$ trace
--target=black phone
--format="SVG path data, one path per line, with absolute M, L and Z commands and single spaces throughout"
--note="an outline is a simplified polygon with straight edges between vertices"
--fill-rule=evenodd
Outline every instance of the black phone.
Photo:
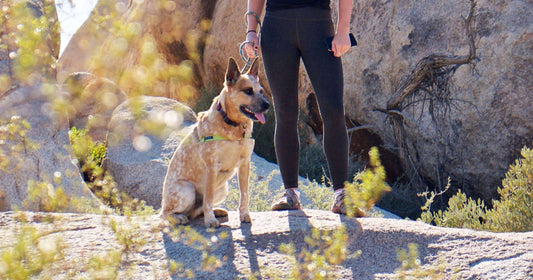
M 330 51 L 331 52 L 333 36 L 325 39 L 326 44 L 328 51 Z M 349 35 L 351 46 L 357 46 L 357 42 L 354 35 L 351 32 Z

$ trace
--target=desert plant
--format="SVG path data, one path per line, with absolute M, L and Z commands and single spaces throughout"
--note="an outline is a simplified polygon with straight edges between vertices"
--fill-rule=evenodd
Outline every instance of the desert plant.
M 295 248 L 292 243 L 280 245 L 280 252 L 289 256 L 293 264 L 293 269 L 288 278 L 291 279 L 336 279 L 337 277 L 333 272 L 334 266 L 339 265 L 350 259 L 357 258 L 361 252 L 351 253 L 348 248 L 349 242 L 349 237 L 343 224 L 334 230 L 323 230 L 313 229 L 311 235 L 304 238 L 306 246 L 300 250 Z
M 492 201 L 492 208 L 488 209 L 480 199 L 475 200 L 467 197 L 460 189 L 457 194 L 450 198 L 447 209 L 435 212 L 431 212 L 429 209 L 422 213 L 420 220 L 440 226 L 453 227 L 465 227 L 480 230 L 488 230 L 497 232 L 518 231 L 529 231 L 533 230 L 533 209 L 531 206 L 533 203 L 533 152 L 530 148 L 524 147 L 521 152 L 523 158 L 517 159 L 514 165 L 511 165 L 509 170 L 506 174 L 506 178 L 502 182 L 502 187 L 497 189 L 501 199 Z
M 102 168 L 102 163 L 105 156 L 106 148 L 103 143 L 94 143 L 92 139 L 87 133 L 87 129 L 78 129 L 74 126 L 69 132 L 69 136 L 73 152 L 77 159 L 87 185 L 96 196 L 107 205 L 113 207 L 118 213 L 123 214 L 127 211 L 131 211 L 141 213 L 153 213 L 154 211 L 152 207 L 146 205 L 145 201 L 131 198 L 125 193 L 118 190 L 112 176 Z
M 487 222 L 485 228 L 492 231 L 507 232 L 517 231 L 524 232 L 533 230 L 533 150 L 529 148 L 525 147 L 520 151 L 523 158 L 515 160 L 515 164 L 511 165 L 502 182 L 502 187 L 498 188 L 499 200 L 493 200 L 493 208 L 485 214 Z
M 355 175 L 352 183 L 348 182 L 345 185 L 346 194 L 345 199 L 346 207 L 348 216 L 359 217 L 367 215 L 369 212 L 385 193 L 391 189 L 387 184 L 385 170 L 379 159 L 379 153 L 377 147 L 372 147 L 369 152 L 370 160 L 369 166 L 370 167 Z
M 22 223 L 22 225 L 16 225 L 14 232 L 17 240 L 9 247 L 3 250 L 0 255 L 0 278 L 5 279 L 24 280 L 37 276 L 41 279 L 53 279 L 53 273 L 47 273 L 46 270 L 61 269 L 56 265 L 64 259 L 64 244 L 61 238 L 48 236 L 51 232 L 46 232 L 40 231 L 26 223 Z
M 26 1 L 2 1 L 2 9 L 0 12 L 0 24 L 3 28 L 2 37 L 0 44 L 0 48 L 7 51 L 9 55 L 8 60 L 9 76 L 2 76 L 0 84 L 0 90 L 2 93 L 13 84 L 24 85 L 35 85 L 45 80 L 46 78 L 55 77 L 54 71 L 57 53 L 53 46 L 58 45 L 59 37 L 59 23 L 55 14 L 55 2 L 50 0 L 44 0 L 40 5 Z
M 51 183 L 45 182 L 38 182 L 32 181 L 28 182 L 28 196 L 22 203 L 25 209 L 31 209 L 35 211 L 54 212 L 67 212 L 69 209 L 69 197 L 65 194 L 63 189 L 60 184 L 59 180 L 60 180 L 58 172 L 55 175 L 57 184 L 55 185 Z
M 19 167 L 22 162 L 17 161 L 18 156 L 16 156 L 24 151 L 24 150 L 29 151 L 37 149 L 37 146 L 29 141 L 26 136 L 31 127 L 28 121 L 15 114 L 8 120 L 0 119 L 0 171 L 14 171 Z
M 255 165 L 251 164 L 249 179 L 250 211 L 266 211 L 270 210 L 270 206 L 272 195 L 269 189 L 269 183 L 274 175 L 279 174 L 279 171 L 273 171 L 265 178 L 258 178 Z M 230 187 L 225 202 L 222 204 L 225 208 L 233 210 L 238 209 L 240 198 L 240 191 L 237 186 L 236 177 L 232 180 L 234 187 Z
M 84 175 L 86 181 L 93 182 L 98 179 L 101 179 L 104 173 L 101 165 L 104 158 L 106 149 L 104 143 L 94 143 L 91 137 L 87 133 L 87 129 L 77 129 L 76 127 L 72 127 L 69 132 L 69 138 L 73 152 L 81 168 L 81 170 Z
M 303 208 L 311 209 L 326 210 L 330 210 L 333 202 L 332 188 L 325 187 L 325 175 L 324 175 L 321 183 L 313 180 L 307 184 L 303 183 L 300 183 L 299 188 L 302 194 L 302 198 L 305 195 L 309 199 L 309 203 L 306 203 L 303 199 L 301 202 Z
M 445 279 L 445 268 L 446 270 L 445 262 L 442 260 L 436 265 L 423 266 L 419 257 L 418 246 L 416 243 L 408 243 L 408 250 L 402 249 L 404 248 L 397 249 L 397 255 L 398 261 L 402 264 L 399 268 L 395 270 L 395 278 L 403 280 L 412 279 L 412 280 L 419 279 Z
M 484 202 L 479 199 L 475 200 L 465 195 L 460 189 L 448 202 L 448 207 L 445 211 L 439 210 L 435 212 L 430 212 L 428 211 L 421 213 L 421 220 L 429 223 L 433 222 L 436 226 L 465 228 L 478 229 L 483 229 L 483 221 L 485 221 L 486 209 Z

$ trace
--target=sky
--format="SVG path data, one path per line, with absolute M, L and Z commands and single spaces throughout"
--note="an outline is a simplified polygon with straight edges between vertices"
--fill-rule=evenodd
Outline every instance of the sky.
M 62 53 L 66 46 L 68 42 L 78 29 L 88 17 L 91 11 L 94 7 L 98 0 L 55 0 L 58 17 L 60 22 L 61 30 L 61 40 L 60 53 Z

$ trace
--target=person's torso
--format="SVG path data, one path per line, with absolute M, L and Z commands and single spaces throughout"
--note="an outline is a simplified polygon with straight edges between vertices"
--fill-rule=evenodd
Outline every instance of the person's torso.
M 315 7 L 325 9 L 330 9 L 330 0 L 267 0 L 266 6 L 266 10 L 271 11 L 285 9 L 299 8 L 308 7 Z

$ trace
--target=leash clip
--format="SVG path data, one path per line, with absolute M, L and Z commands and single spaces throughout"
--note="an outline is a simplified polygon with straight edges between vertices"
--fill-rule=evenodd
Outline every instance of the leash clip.
M 245 42 L 242 42 L 239 48 L 239 53 L 241 57 L 241 58 L 245 63 L 241 71 L 241 73 L 244 73 L 247 68 L 251 66 L 252 59 L 246 55 L 244 51 L 244 47 L 248 44 L 252 44 L 252 42 L 247 41 L 243 41 Z M 257 57 L 258 55 L 257 51 L 255 49 L 254 51 L 254 56 Z

